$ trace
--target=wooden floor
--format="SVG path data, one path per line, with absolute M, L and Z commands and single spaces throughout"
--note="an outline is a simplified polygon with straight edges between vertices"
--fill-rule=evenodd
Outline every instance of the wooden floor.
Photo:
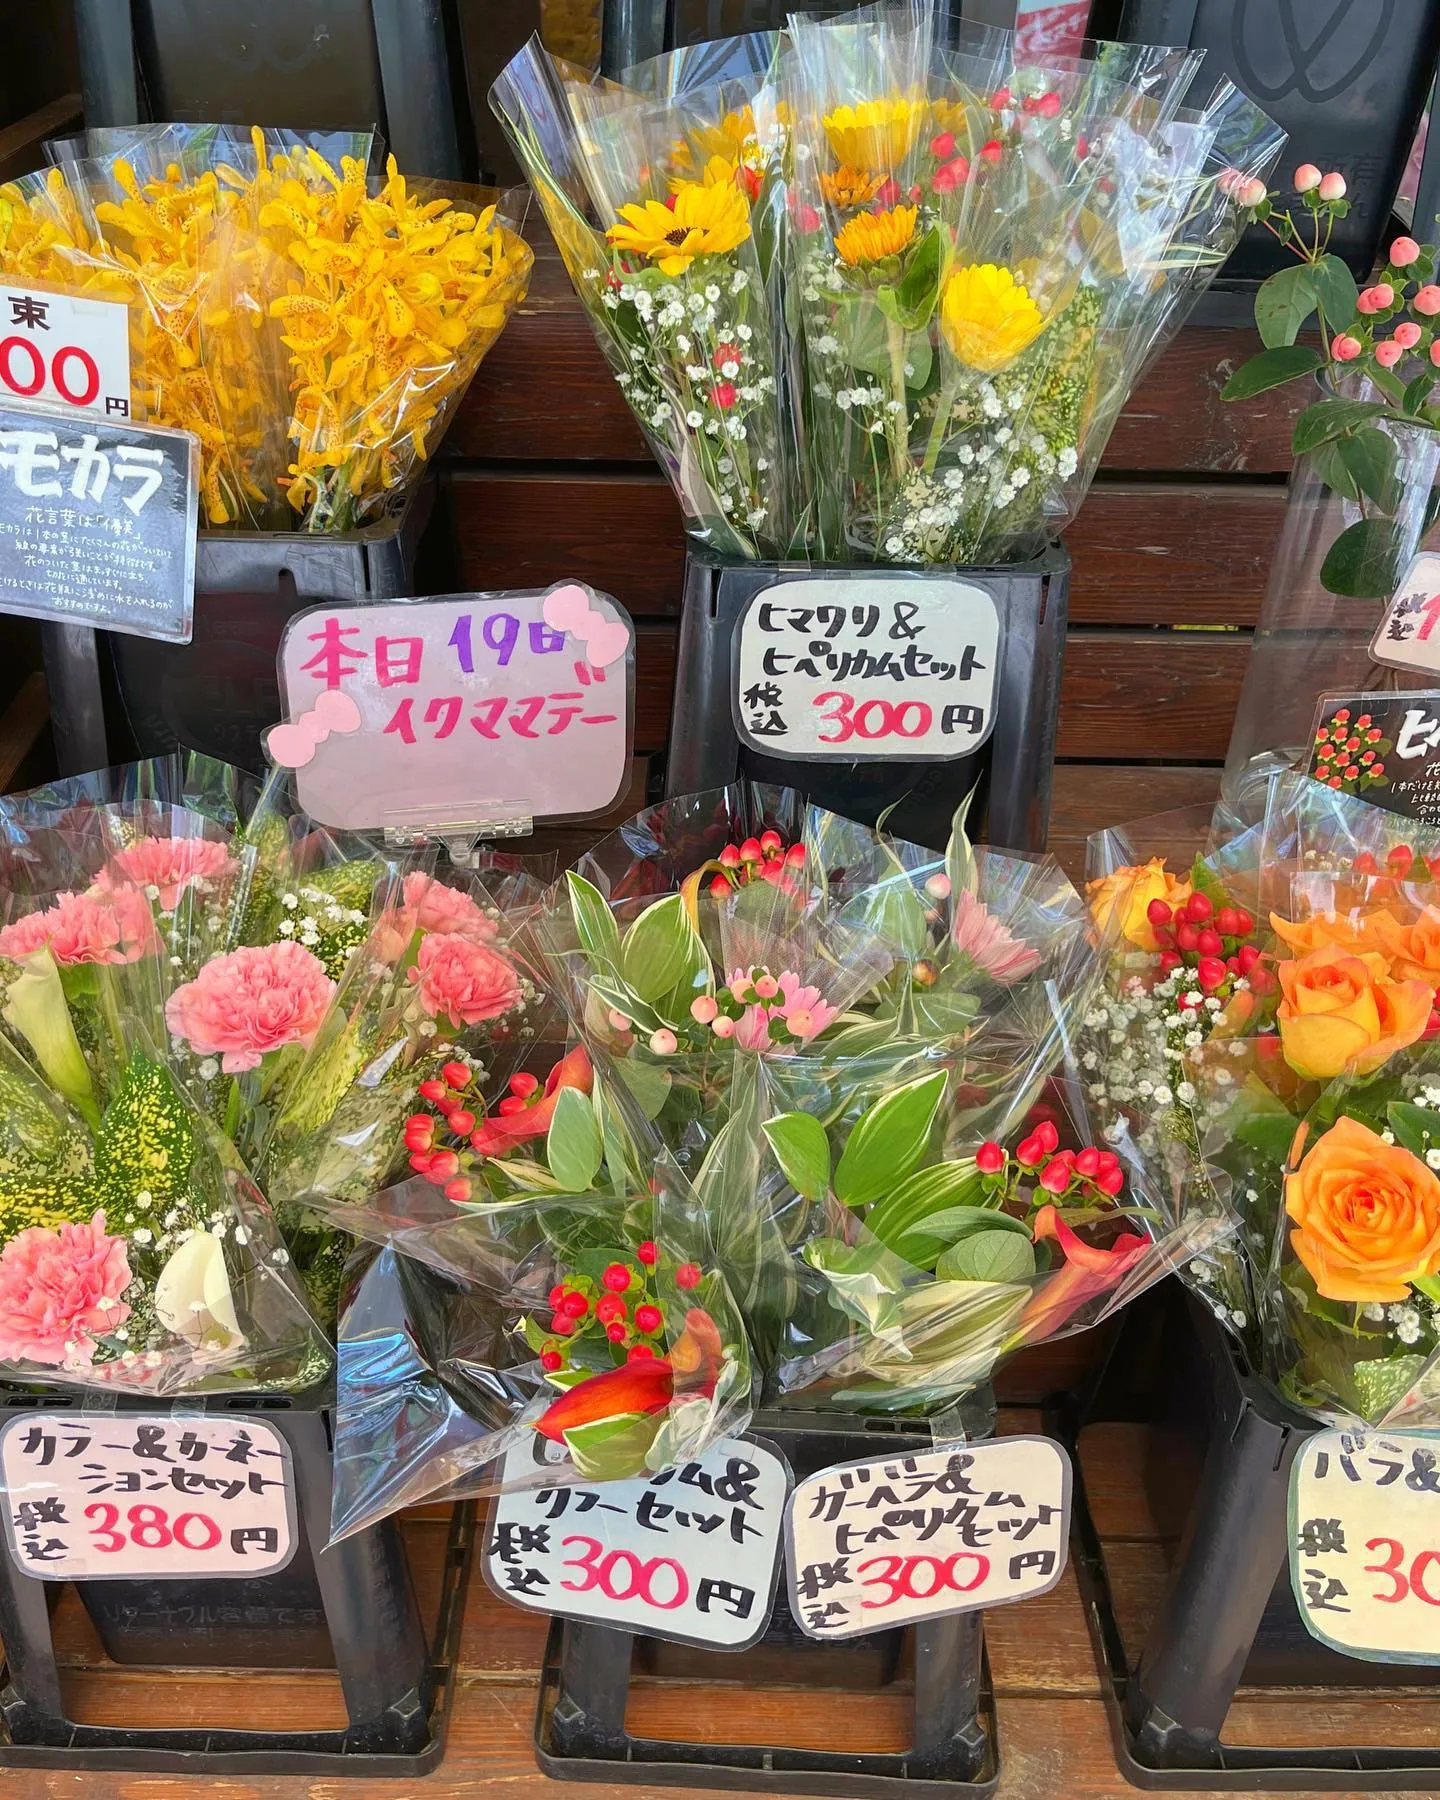
M 556 1787 L 536 1770 L 531 1750 L 537 1671 L 545 1640 L 545 1624 L 496 1600 L 476 1571 L 471 1581 L 459 1657 L 460 1674 L 443 1765 L 427 1779 L 398 1781 L 95 1774 L 0 1769 L 0 1800 L 185 1800 L 198 1793 L 224 1800 L 406 1800 L 524 1800 L 544 1794 L 640 1795 L 641 1788 Z M 1073 1567 L 1057 1589 L 1041 1599 L 988 1614 L 985 1629 L 998 1702 L 1002 1771 L 999 1792 L 1007 1800 L 1115 1800 L 1135 1793 L 1116 1772 L 1097 1669 Z M 330 1675 L 122 1671 L 106 1661 L 84 1613 L 68 1593 L 55 1621 L 71 1716 L 93 1723 L 172 1723 L 320 1727 L 344 1722 L 338 1687 Z M 907 1745 L 911 1706 L 906 1691 L 866 1695 L 637 1679 L 632 1688 L 630 1728 L 650 1736 L 895 1751 Z M 1161 1589 L 1165 1555 L 1143 1497 L 1140 1426 L 1103 1425 L 1088 1432 L 1081 1450 L 1096 1523 L 1106 1546 L 1123 1632 L 1135 1644 Z M 1229 1742 L 1255 1744 L 1384 1742 L 1440 1746 L 1440 1706 L 1432 1693 L 1388 1690 L 1381 1699 L 1347 1691 L 1276 1696 L 1241 1690 L 1226 1729 Z M 408 1516 L 404 1528 L 424 1607 L 434 1611 L 447 1524 L 436 1511 Z M 1036 1430 L 1038 1413 L 1012 1406 L 1002 1414 L 1002 1430 Z

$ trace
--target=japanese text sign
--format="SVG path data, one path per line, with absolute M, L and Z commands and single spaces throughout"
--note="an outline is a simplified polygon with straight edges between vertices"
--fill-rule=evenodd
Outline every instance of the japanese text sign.
M 763 755 L 810 760 L 952 759 L 977 750 L 991 731 L 1000 647 L 999 612 L 992 593 L 973 582 L 946 577 L 892 575 L 782 581 L 751 597 L 733 638 L 732 703 L 737 733 L 745 744 Z
M 176 642 L 190 642 L 192 622 L 198 485 L 198 441 L 187 432 L 127 426 L 0 405 L 0 610 Z
M 1413 558 L 1400 580 L 1371 643 L 1370 654 L 1375 662 L 1432 674 L 1440 673 L 1440 554 L 1422 551 Z
M 264 1575 L 288 1564 L 297 1540 L 289 1448 L 273 1428 L 258 1418 L 75 1412 L 16 1416 L 0 1431 L 0 1477 L 3 1481 L 7 1541 L 11 1557 L 25 1573 L 43 1579 Z
M 29 403 L 54 411 L 124 421 L 130 417 L 130 366 L 128 309 L 125 303 L 0 284 L 0 401 Z
M 645 1479 L 533 1487 L 501 1494 L 494 1504 L 484 1554 L 485 1577 L 496 1592 L 523 1608 L 717 1649 L 741 1650 L 758 1641 L 770 1620 L 788 1475 L 784 1460 L 760 1443 L 724 1438 L 700 1456 Z M 543 1477 L 541 1439 L 506 1456 L 505 1484 Z
M 335 828 L 364 829 L 593 816 L 613 804 L 629 776 L 634 633 L 627 615 L 613 601 L 573 582 L 546 591 L 469 594 L 348 607 L 329 604 L 300 613 L 289 622 L 279 653 L 280 687 L 286 722 L 267 733 L 266 746 L 274 762 L 295 769 L 299 803 L 318 821 Z
M 1326 694 L 1318 705 L 1310 752 L 1309 773 L 1334 791 L 1357 796 L 1398 815 L 1434 824 L 1440 822 L 1440 690 Z
M 800 1628 L 816 1639 L 842 1639 L 944 1615 L 1011 1603 L 1045 1593 L 1062 1578 L 1067 1556 L 1072 1468 L 1061 1445 L 1042 1437 L 1011 1437 L 960 1447 L 881 1458 L 829 1468 L 795 1486 L 786 1513 L 786 1557 L 791 1609 Z
M 1304 1441 L 1292 1465 L 1289 1494 L 1289 1546 L 1291 1579 L 1301 1617 L 1314 1636 L 1337 1651 L 1360 1660 L 1440 1663 L 1440 1432 L 1413 1430 L 1376 1432 L 1337 1430 L 1320 1431 Z

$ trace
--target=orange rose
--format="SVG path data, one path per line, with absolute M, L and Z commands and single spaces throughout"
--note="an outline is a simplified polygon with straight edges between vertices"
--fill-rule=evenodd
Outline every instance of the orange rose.
M 1317 913 L 1302 921 L 1289 922 L 1272 912 L 1269 917 L 1272 928 L 1295 957 L 1304 957 L 1325 946 L 1334 945 L 1352 953 L 1375 951 L 1381 948 L 1381 933 L 1384 922 L 1393 926 L 1398 924 L 1387 911 L 1356 915 L 1338 912 Z
M 1374 921 L 1377 944 L 1390 961 L 1392 973 L 1396 978 L 1422 980 L 1434 990 L 1440 987 L 1440 909 L 1428 905 L 1418 917 L 1408 925 L 1402 924 L 1388 912 L 1377 914 Z
M 1166 873 L 1163 858 L 1153 858 L 1147 864 L 1121 868 L 1107 876 L 1086 884 L 1089 906 L 1098 929 L 1105 938 L 1117 933 L 1139 949 L 1154 952 L 1159 948 L 1147 915 L 1148 907 L 1156 899 L 1162 900 L 1173 910 L 1187 901 L 1192 891 L 1191 882 Z
M 1379 1068 L 1395 1052 L 1421 1038 L 1435 997 L 1425 982 L 1390 980 L 1385 958 L 1375 952 L 1351 954 L 1332 944 L 1301 958 L 1281 962 L 1277 968 L 1283 992 L 1277 1017 L 1284 1053 L 1292 1068 L 1309 1079 L 1327 1080 L 1345 1071 L 1365 1075 Z
M 1360 1122 L 1343 1116 L 1317 1140 L 1285 1182 L 1285 1209 L 1296 1228 L 1290 1233 L 1290 1244 L 1323 1298 L 1345 1302 L 1396 1302 L 1409 1299 L 1412 1279 L 1440 1272 L 1440 1181 L 1421 1159 L 1400 1146 L 1389 1144 Z

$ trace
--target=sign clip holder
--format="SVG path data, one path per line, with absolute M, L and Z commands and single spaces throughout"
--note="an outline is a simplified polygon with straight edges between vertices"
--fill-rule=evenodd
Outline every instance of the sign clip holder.
M 489 811 L 477 811 L 476 816 L 463 818 L 431 818 L 427 808 L 388 814 L 383 828 L 384 842 L 389 849 L 416 849 L 435 842 L 444 844 L 453 867 L 474 870 L 480 866 L 479 850 L 482 844 L 491 841 L 524 839 L 534 834 L 534 816 L 512 808 L 498 805 Z

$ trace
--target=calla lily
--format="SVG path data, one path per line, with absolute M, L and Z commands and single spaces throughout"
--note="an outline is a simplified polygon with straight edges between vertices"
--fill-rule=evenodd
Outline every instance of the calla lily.
M 213 1233 L 198 1231 L 171 1256 L 157 1279 L 154 1295 L 155 1312 L 162 1324 L 199 1350 L 224 1355 L 243 1341 L 227 1274 L 223 1244 Z
M 483 1156 L 502 1157 L 515 1145 L 548 1134 L 560 1092 L 572 1087 L 588 1095 L 593 1085 L 593 1069 L 584 1046 L 577 1046 L 553 1067 L 537 1101 L 510 1114 L 493 1113 L 478 1126 L 471 1139 L 472 1146 Z
M 677 1392 L 688 1398 L 713 1395 L 723 1356 L 723 1342 L 713 1318 L 701 1308 L 691 1308 L 669 1358 L 651 1357 L 631 1362 L 576 1383 L 555 1400 L 535 1423 L 535 1430 L 556 1443 L 565 1443 L 565 1433 L 600 1420 L 623 1415 L 645 1416 L 667 1409 Z
M 72 1023 L 58 968 L 49 950 L 43 947 L 20 961 L 20 974 L 10 986 L 3 1009 L 6 1021 L 29 1042 L 42 1069 L 54 1088 L 72 1102 L 92 1127 L 99 1128 L 100 1118 L 88 1068 Z
M 1031 1231 L 1036 1242 L 1053 1237 L 1066 1257 L 1064 1265 L 1045 1279 L 1019 1319 L 1016 1342 L 1053 1335 L 1087 1300 L 1111 1290 L 1151 1247 L 1149 1238 L 1126 1232 L 1104 1248 L 1087 1244 L 1064 1222 L 1053 1205 L 1046 1205 L 1036 1216 Z

